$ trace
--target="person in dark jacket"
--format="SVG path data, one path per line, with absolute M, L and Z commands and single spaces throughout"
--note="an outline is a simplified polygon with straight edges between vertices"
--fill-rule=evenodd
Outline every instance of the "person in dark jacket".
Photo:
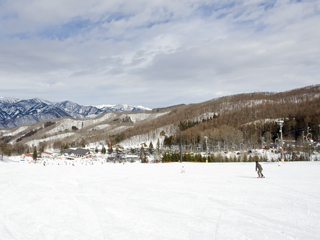
M 263 168 L 262 167 L 258 162 L 257 160 L 256 162 L 256 170 L 258 174 L 259 179 L 260 178 L 264 177 L 264 175 L 262 173 Z

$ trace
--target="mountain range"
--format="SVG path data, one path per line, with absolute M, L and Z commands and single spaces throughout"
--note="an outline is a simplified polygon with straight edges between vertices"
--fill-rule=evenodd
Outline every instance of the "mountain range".
M 151 109 L 140 106 L 131 106 L 126 104 L 112 105 L 88 106 L 80 105 L 76 103 L 69 101 L 55 102 L 51 102 L 46 100 L 37 98 L 29 99 L 7 98 L 0 98 L 0 128 L 9 128 L 16 127 L 20 125 L 40 122 L 46 120 L 59 118 L 63 117 L 84 118 L 90 117 L 94 117 L 98 116 L 103 113 L 108 112 L 146 111 L 150 111 Z
M 2 118 L 7 120 L 0 131 L 0 140 L 11 144 L 16 154 L 21 154 L 33 146 L 57 150 L 69 147 L 94 147 L 110 144 L 120 147 L 129 148 L 138 148 L 149 145 L 167 147 L 181 143 L 190 148 L 195 149 L 205 144 L 207 135 L 208 145 L 211 149 L 253 149 L 258 147 L 279 144 L 279 139 L 286 141 L 302 143 L 313 140 L 315 144 L 320 141 L 320 84 L 278 93 L 262 92 L 246 93 L 222 97 L 200 103 L 188 104 L 183 104 L 157 109 L 137 111 L 137 107 L 131 107 L 126 105 L 118 106 L 103 105 L 94 107 L 84 106 L 69 102 L 52 103 L 39 99 L 20 100 L 14 99 L 1 99 L 0 103 Z M 20 126 L 9 128 L 9 124 L 15 124 Z M 36 122 L 33 124 L 22 124 L 28 121 Z M 113 112 L 101 112 L 113 109 Z M 282 130 L 278 124 L 282 122 Z M 129 109 L 123 113 L 123 109 Z

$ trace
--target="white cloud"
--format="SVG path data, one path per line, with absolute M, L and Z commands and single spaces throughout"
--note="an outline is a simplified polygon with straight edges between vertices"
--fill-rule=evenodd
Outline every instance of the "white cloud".
M 53 101 L 68 99 L 81 104 L 116 104 L 120 102 L 155 107 L 208 100 L 222 93 L 232 94 L 241 92 L 262 91 L 280 91 L 319 83 L 320 69 L 320 52 L 319 45 L 320 35 L 316 29 L 320 22 L 319 12 L 320 6 L 319 1 L 206 1 L 107 1 L 97 0 L 84 2 L 74 1 L 24 1 L 16 0 L 3 2 L 0 8 L 1 27 L 0 38 L 0 83 L 5 83 L 0 91 L 3 96 L 41 97 Z M 59 88 L 58 100 L 56 92 Z

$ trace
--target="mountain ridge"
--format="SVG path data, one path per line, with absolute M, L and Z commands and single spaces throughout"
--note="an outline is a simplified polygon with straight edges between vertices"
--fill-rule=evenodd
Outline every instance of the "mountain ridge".
M 108 107 L 98 108 L 94 106 L 89 106 L 81 105 L 67 100 L 59 102 L 51 102 L 47 100 L 39 98 L 24 99 L 14 98 L 0 98 L 0 128 L 10 128 L 25 124 L 31 124 L 46 120 L 54 119 L 64 117 L 70 117 L 83 119 L 89 117 L 95 117 L 101 115 L 102 113 L 116 111 L 116 112 L 135 111 L 150 111 L 149 109 L 144 107 L 138 106 L 131 106 L 126 104 L 108 105 L 113 107 Z
M 282 135 L 285 140 L 305 142 L 310 138 L 314 141 L 320 141 L 320 85 L 317 85 L 278 93 L 260 92 L 238 94 L 214 99 L 204 102 L 187 105 L 183 104 L 150 111 L 134 112 L 106 112 L 94 118 L 88 118 L 76 119 L 71 116 L 67 116 L 57 119 L 9 129 L 0 130 L 1 139 L 15 146 L 16 151 L 20 153 L 33 146 L 46 147 L 54 149 L 62 149 L 66 147 L 84 147 L 92 144 L 96 146 L 111 144 L 117 146 L 139 148 L 150 144 L 169 147 L 174 144 L 182 143 L 195 149 L 204 144 L 205 140 L 204 136 L 207 136 L 211 147 L 218 149 L 248 149 L 263 145 L 268 146 L 272 143 L 279 144 L 279 137 L 280 125 L 276 122 L 283 121 Z M 28 109 L 35 112 L 32 116 L 37 116 L 35 108 Z M 70 103 L 74 109 L 78 108 L 77 104 Z M 39 103 L 39 100 L 33 100 L 40 105 L 46 103 Z

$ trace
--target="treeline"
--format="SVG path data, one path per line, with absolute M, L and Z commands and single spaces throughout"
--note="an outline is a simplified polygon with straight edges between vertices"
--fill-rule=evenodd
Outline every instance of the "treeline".
M 256 162 L 254 161 L 263 162 L 267 162 L 268 160 L 267 158 L 262 155 L 250 154 L 245 153 L 243 154 L 231 156 L 229 157 L 220 153 L 207 156 L 203 156 L 200 154 L 191 154 L 187 153 L 189 154 L 183 154 L 182 157 L 182 161 L 185 162 L 240 162 Z M 181 162 L 180 153 L 175 152 L 177 153 L 168 153 L 164 154 L 161 160 L 165 163 L 166 162 Z M 304 153 L 302 153 L 298 155 L 294 153 L 294 157 L 292 159 L 292 155 L 289 155 L 285 157 L 286 160 L 291 161 L 308 161 L 310 160 L 310 156 Z M 278 159 L 272 159 L 272 161 L 278 161 Z
M 39 145 L 51 146 L 59 150 L 65 143 L 72 147 L 81 147 L 89 143 L 102 141 L 116 144 L 134 136 L 155 134 L 156 130 L 168 126 L 173 126 L 167 137 L 165 145 L 171 145 L 181 143 L 195 147 L 200 144 L 204 144 L 205 140 L 204 136 L 208 137 L 208 145 L 212 148 L 237 149 L 252 147 L 259 147 L 263 145 L 268 145 L 280 138 L 280 127 L 274 120 L 279 119 L 284 120 L 282 132 L 284 139 L 303 141 L 307 135 L 314 140 L 319 140 L 320 132 L 320 100 L 319 96 L 320 90 L 320 85 L 308 87 L 280 93 L 257 93 L 241 94 L 219 98 L 197 104 L 175 106 L 167 109 L 155 109 L 154 113 L 169 112 L 164 115 L 153 120 L 133 124 L 132 122 L 122 122 L 121 126 L 126 126 L 130 128 L 118 133 L 109 134 L 109 129 L 92 130 L 88 128 L 74 129 L 65 130 L 56 134 L 66 133 L 71 131 L 73 135 L 62 140 L 51 140 L 47 142 L 42 141 Z M 24 145 L 27 141 L 47 138 L 46 132 L 54 127 L 55 121 L 33 125 L 14 142 L 22 143 L 13 149 L 27 149 Z M 14 140 L 10 135 L 1 139 L 6 142 Z M 106 121 L 109 125 L 120 126 L 117 122 L 110 122 Z M 155 139 L 160 137 L 151 135 L 149 139 Z
M 205 141 L 204 136 L 207 136 L 210 144 L 222 146 L 230 149 L 236 146 L 239 150 L 241 145 L 255 147 L 263 145 L 268 145 L 280 138 L 280 126 L 275 119 L 284 119 L 282 131 L 283 139 L 301 141 L 306 140 L 306 136 L 309 132 L 309 137 L 318 141 L 320 134 L 320 103 L 319 99 L 315 99 L 293 106 L 288 106 L 289 110 L 283 112 L 279 109 L 278 114 L 267 114 L 269 110 L 262 109 L 269 109 L 268 104 L 260 106 L 260 110 L 254 108 L 252 109 L 245 108 L 238 111 L 228 113 L 212 119 L 198 123 L 193 126 L 186 128 L 181 128 L 174 136 L 173 144 L 181 143 L 194 145 L 201 144 Z
M 136 135 L 145 134 L 156 129 L 173 123 L 177 129 L 175 136 L 175 142 L 180 142 L 192 144 L 199 144 L 203 143 L 203 136 L 210 134 L 217 135 L 213 132 L 221 131 L 220 138 L 211 139 L 215 141 L 223 141 L 227 145 L 240 144 L 240 142 L 234 141 L 229 141 L 229 137 L 222 135 L 233 135 L 223 130 L 228 126 L 230 131 L 235 131 L 235 138 L 240 138 L 236 135 L 241 135 L 241 142 L 247 145 L 259 145 L 264 141 L 274 142 L 279 136 L 280 127 L 274 120 L 279 119 L 284 120 L 283 129 L 283 137 L 292 140 L 301 140 L 307 133 L 308 127 L 314 140 L 318 140 L 320 120 L 320 85 L 308 87 L 280 93 L 253 93 L 228 96 L 208 101 L 203 103 L 179 106 L 175 108 L 170 108 L 171 112 L 153 121 L 136 124 L 133 128 L 129 129 L 110 138 L 110 141 L 119 141 Z M 194 120 L 210 112 L 215 117 Z
M 208 136 L 208 143 L 220 149 L 226 149 L 256 148 L 266 144 L 266 146 L 280 138 L 280 126 L 274 121 L 277 119 L 284 119 L 282 132 L 284 139 L 303 141 L 308 132 L 315 141 L 320 134 L 320 99 L 312 96 L 320 92 L 319 86 L 315 86 L 277 94 L 269 93 L 262 93 L 240 94 L 232 96 L 228 96 L 198 104 L 184 105 L 171 108 L 170 113 L 151 121 L 134 124 L 133 127 L 119 133 L 111 135 L 104 131 L 100 131 L 94 135 L 85 132 L 81 132 L 81 137 L 86 143 L 100 141 L 110 142 L 117 144 L 124 140 L 137 135 L 149 134 L 159 128 L 173 124 L 176 129 L 175 134 L 171 136 L 167 136 L 169 143 L 167 146 L 179 143 L 194 145 L 204 144 L 204 136 Z M 84 144 L 73 143 L 69 142 L 70 145 L 79 146 Z M 59 146 L 59 141 L 56 141 L 55 148 Z M 211 117 L 206 117 L 206 113 L 211 113 Z M 202 119 L 198 117 L 203 115 Z M 132 126 L 132 123 L 126 125 Z
M 15 145 L 9 144 L 5 141 L 1 141 L 0 144 L 0 159 L 3 159 L 3 156 L 20 155 L 27 153 L 31 153 L 34 160 L 35 159 L 43 152 L 44 152 L 44 147 L 42 146 L 38 147 L 38 148 L 34 146 L 35 147 L 30 147 L 27 145 L 26 145 L 19 143 L 13 144 Z
M 33 149 L 31 148 L 27 145 L 19 143 L 13 144 L 15 145 L 9 144 L 5 141 L 0 141 L 0 155 L 5 156 L 17 155 L 21 155 L 24 153 L 31 152 L 29 151 Z
M 253 162 L 258 161 L 262 162 L 263 161 L 267 162 L 267 158 L 264 157 L 260 155 L 251 155 L 253 154 L 247 155 L 249 154 L 235 155 L 229 158 L 227 155 L 223 155 L 220 153 L 216 154 L 218 155 L 213 154 L 208 156 L 203 156 L 200 154 L 191 154 L 187 153 L 189 154 L 183 154 L 182 157 L 182 161 L 185 162 L 204 162 L 208 161 L 209 162 Z M 180 153 L 173 153 L 171 154 L 167 153 L 163 155 L 162 162 L 179 162 L 180 160 Z

